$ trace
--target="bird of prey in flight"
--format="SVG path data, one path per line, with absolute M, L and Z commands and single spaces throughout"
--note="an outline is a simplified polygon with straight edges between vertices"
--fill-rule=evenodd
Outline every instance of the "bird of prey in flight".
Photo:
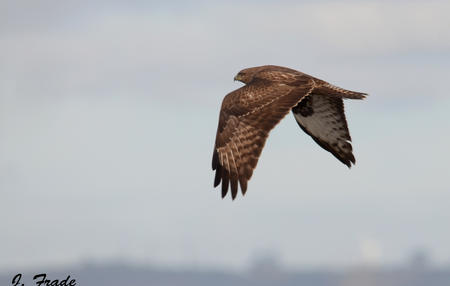
M 355 163 L 355 158 L 352 152 L 351 140 L 344 112 L 343 99 L 363 99 L 368 94 L 346 90 L 301 72 L 281 66 L 266 65 L 244 69 L 237 74 L 234 79 L 243 82 L 244 86 L 226 95 L 222 102 L 212 161 L 212 168 L 215 172 L 214 187 L 222 183 L 222 198 L 226 196 L 230 185 L 232 200 L 236 197 L 239 183 L 243 196 L 247 189 L 247 183 L 250 179 L 256 166 L 262 150 L 270 132 L 291 109 L 299 127 L 324 149 L 328 151 L 349 168 Z

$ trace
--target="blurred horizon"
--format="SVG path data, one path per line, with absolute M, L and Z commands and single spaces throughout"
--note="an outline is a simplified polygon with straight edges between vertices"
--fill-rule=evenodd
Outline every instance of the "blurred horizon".
M 350 267 L 336 268 L 325 267 L 307 268 L 289 268 L 281 263 L 276 253 L 259 253 L 245 269 L 228 269 L 191 265 L 177 265 L 165 266 L 124 261 L 121 259 L 104 262 L 87 261 L 73 265 L 61 265 L 43 270 L 42 266 L 31 269 L 22 269 L 18 272 L 10 272 L 0 271 L 0 284 L 7 284 L 19 274 L 22 283 L 28 284 L 36 281 L 32 278 L 38 274 L 45 273 L 47 279 L 67 279 L 73 279 L 77 284 L 88 285 L 107 285 L 111 286 L 128 284 L 163 285 L 239 285 L 301 285 L 305 284 L 310 285 L 332 286 L 337 285 L 406 285 L 427 285 L 440 286 L 448 285 L 450 281 L 450 265 L 438 267 L 432 263 L 428 251 L 418 248 L 408 259 L 399 264 L 391 265 L 354 265 Z
M 192 261 L 187 263 L 175 264 L 166 264 L 151 260 L 143 261 L 139 261 L 124 257 L 110 257 L 106 259 L 100 259 L 85 257 L 75 261 L 64 263 L 29 265 L 21 267 L 13 266 L 3 267 L 0 271 L 0 276 L 5 276 L 15 272 L 25 272 L 27 273 L 43 271 L 54 272 L 63 269 L 76 269 L 117 266 L 156 269 L 167 271 L 183 271 L 187 270 L 191 271 L 208 272 L 220 271 L 230 273 L 240 273 L 263 272 L 264 269 L 272 271 L 307 272 L 313 271 L 324 272 L 338 272 L 342 273 L 347 272 L 367 270 L 381 270 L 388 271 L 396 269 L 401 269 L 414 268 L 431 271 L 433 270 L 442 269 L 450 271 L 450 263 L 440 264 L 436 263 L 431 252 L 425 248 L 416 248 L 405 254 L 401 260 L 391 263 L 386 263 L 380 264 L 376 263 L 360 262 L 348 265 L 299 265 L 295 266 L 287 264 L 283 261 L 283 254 L 273 249 L 261 249 L 251 254 L 243 267 L 234 268 L 232 267 L 224 267 L 220 265 L 206 265 L 198 264 Z
M 450 232 L 448 227 L 450 194 L 448 179 L 450 155 L 449 95 L 447 86 L 450 73 L 450 3 L 446 1 L 272 1 L 174 1 L 170 3 L 155 1 L 13 1 L 0 1 L 0 218 L 0 270 L 49 265 L 72 265 L 86 260 L 107 261 L 118 258 L 131 262 L 172 266 L 189 264 L 226 269 L 246 269 L 255 253 L 274 251 L 288 268 L 341 267 L 356 265 L 396 265 L 415 249 L 425 249 L 431 253 L 433 263 L 441 268 L 450 264 Z M 343 88 L 369 93 L 364 101 L 346 100 L 345 108 L 357 164 L 350 170 L 321 148 L 299 128 L 290 114 L 272 131 L 244 197 L 220 199 L 220 191 L 212 187 L 214 175 L 210 166 L 221 101 L 227 93 L 242 86 L 232 79 L 240 69 L 266 64 L 282 65 L 305 72 Z

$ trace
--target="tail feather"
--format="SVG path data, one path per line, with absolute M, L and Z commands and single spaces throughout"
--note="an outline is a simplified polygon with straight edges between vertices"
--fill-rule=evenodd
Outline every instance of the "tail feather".
M 337 96 L 342 98 L 355 99 L 363 99 L 368 95 L 365 93 L 357 92 L 344 89 L 333 85 L 328 83 L 325 83 L 325 84 L 318 87 L 314 90 L 314 93 L 317 94 L 332 96 Z

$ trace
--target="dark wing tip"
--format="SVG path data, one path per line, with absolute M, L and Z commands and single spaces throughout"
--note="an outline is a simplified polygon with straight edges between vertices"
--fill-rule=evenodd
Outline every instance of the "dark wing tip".
M 356 162 L 354 155 L 353 156 L 351 145 L 349 146 L 350 150 L 345 150 L 339 149 L 341 150 L 336 150 L 327 144 L 325 143 L 329 148 L 324 147 L 321 145 L 322 147 L 328 151 L 336 158 L 350 169 Z M 350 142 L 347 143 L 350 144 Z
M 246 195 L 245 194 L 247 190 L 247 179 L 245 177 L 241 176 L 239 178 L 239 184 L 241 189 L 242 195 Z
M 216 170 L 216 169 L 219 165 L 218 154 L 217 150 L 214 148 L 213 156 L 212 161 L 212 169 L 215 170 Z
M 317 138 L 313 136 L 311 136 L 314 141 L 321 147 L 332 154 L 332 155 L 345 165 L 350 169 L 352 167 L 352 163 L 354 165 L 356 161 L 354 156 L 352 152 L 351 144 L 348 142 L 350 150 L 349 151 L 341 150 L 343 149 L 337 150 L 334 148 L 328 143 Z M 306 130 L 305 132 L 309 134 Z M 302 129 L 304 128 L 301 125 Z
M 232 201 L 237 197 L 239 186 L 243 195 L 245 195 L 247 188 L 247 179 L 243 176 L 237 176 L 231 177 L 229 172 L 218 163 L 216 170 L 214 182 L 214 188 L 218 186 L 218 185 L 222 183 L 221 190 L 221 194 L 222 200 L 228 193 L 229 186 L 230 188 Z
M 341 150 L 335 150 L 335 149 L 331 147 L 327 148 L 324 147 L 324 149 L 326 149 L 328 151 L 336 158 L 341 162 L 346 165 L 349 169 L 352 167 L 352 163 L 354 165 L 356 161 L 352 151 L 348 152 L 344 152 Z
M 236 197 L 238 192 L 238 181 L 236 176 L 234 175 L 233 174 L 230 180 L 231 186 L 231 191 L 232 199 L 233 201 Z
M 228 171 L 224 168 L 222 168 L 222 189 L 221 187 L 222 193 L 222 197 L 223 199 L 226 195 L 228 191 L 229 181 L 229 175 Z
M 221 180 L 221 167 L 219 164 L 216 170 L 214 182 L 214 188 L 218 186 L 220 184 Z
M 351 169 L 352 165 L 355 165 L 355 159 L 354 155 L 350 153 L 346 157 L 342 157 L 338 156 L 335 155 L 335 157 L 348 167 L 350 169 Z

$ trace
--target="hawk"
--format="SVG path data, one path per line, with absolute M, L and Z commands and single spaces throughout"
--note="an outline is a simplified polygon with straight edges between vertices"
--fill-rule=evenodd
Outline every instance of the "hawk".
M 363 99 L 368 94 L 346 90 L 301 72 L 281 66 L 266 65 L 242 70 L 233 79 L 243 82 L 244 86 L 226 95 L 221 107 L 212 161 L 212 168 L 215 172 L 214 187 L 222 183 L 222 198 L 225 197 L 230 186 L 232 199 L 236 198 L 239 183 L 243 196 L 247 189 L 247 182 L 250 180 L 270 131 L 291 111 L 300 128 L 324 149 L 328 151 L 349 168 L 355 163 L 355 158 L 352 152 L 351 140 L 344 112 L 343 99 Z

